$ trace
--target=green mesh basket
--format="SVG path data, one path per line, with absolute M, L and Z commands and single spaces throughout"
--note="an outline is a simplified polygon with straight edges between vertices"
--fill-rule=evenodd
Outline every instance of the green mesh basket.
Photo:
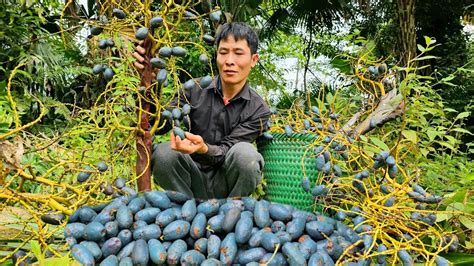
M 272 140 L 267 140 L 260 137 L 257 143 L 257 146 L 264 159 L 265 163 L 263 171 L 267 185 L 265 191 L 265 198 L 270 201 L 282 203 L 291 205 L 299 209 L 309 211 L 321 210 L 315 207 L 313 199 L 310 193 L 306 193 L 301 186 L 301 179 L 305 174 L 313 185 L 316 180 L 318 172 L 316 168 L 314 157 L 311 157 L 313 151 L 308 147 L 318 136 L 311 134 L 294 134 L 291 138 L 282 133 L 275 133 Z

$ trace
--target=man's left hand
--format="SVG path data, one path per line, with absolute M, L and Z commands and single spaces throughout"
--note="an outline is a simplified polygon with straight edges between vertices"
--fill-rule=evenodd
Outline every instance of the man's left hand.
M 192 134 L 188 132 L 185 132 L 186 139 L 182 140 L 179 136 L 175 136 L 172 132 L 171 135 L 171 149 L 181 152 L 185 154 L 191 154 L 195 153 L 202 154 L 207 153 L 208 149 L 208 147 L 201 136 Z

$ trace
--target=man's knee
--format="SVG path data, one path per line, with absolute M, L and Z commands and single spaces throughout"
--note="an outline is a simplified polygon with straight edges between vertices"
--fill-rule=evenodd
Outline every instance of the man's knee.
M 178 152 L 171 149 L 169 141 L 156 145 L 153 151 L 152 158 L 152 162 L 151 166 L 152 168 L 152 172 L 154 172 L 159 169 L 163 170 L 168 169 L 174 165 L 178 162 L 179 158 L 182 154 Z
M 244 142 L 239 142 L 232 147 L 229 151 L 230 160 L 232 165 L 237 168 L 241 171 L 256 172 L 260 173 L 263 167 L 263 157 L 258 152 L 256 148 L 252 144 Z
M 164 143 L 161 143 L 155 146 L 155 149 L 153 150 L 152 159 L 155 161 L 159 161 L 160 163 L 164 163 L 171 162 L 177 159 L 178 155 L 176 151 L 171 150 L 169 141 Z

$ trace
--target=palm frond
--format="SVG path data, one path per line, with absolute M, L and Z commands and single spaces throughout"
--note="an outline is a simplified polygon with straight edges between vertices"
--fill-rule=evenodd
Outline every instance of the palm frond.
M 303 0 L 288 0 L 284 1 L 280 0 L 267 0 L 268 7 L 271 7 L 270 14 L 266 19 L 265 25 L 261 33 L 261 37 L 272 37 L 275 30 L 284 30 L 289 28 L 289 26 L 298 28 L 304 31 L 305 33 L 315 35 L 315 33 L 332 28 L 335 21 L 341 20 L 348 11 L 349 0 L 325 0 L 321 1 Z

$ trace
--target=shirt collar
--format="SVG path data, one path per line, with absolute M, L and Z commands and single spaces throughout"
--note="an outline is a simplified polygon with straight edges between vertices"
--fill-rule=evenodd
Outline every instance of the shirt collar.
M 242 98 L 246 100 L 250 100 L 250 87 L 247 80 L 242 90 L 231 100 Z M 204 89 L 212 89 L 216 92 L 220 93 L 222 97 L 221 81 L 219 75 L 216 75 L 211 84 L 206 88 Z

